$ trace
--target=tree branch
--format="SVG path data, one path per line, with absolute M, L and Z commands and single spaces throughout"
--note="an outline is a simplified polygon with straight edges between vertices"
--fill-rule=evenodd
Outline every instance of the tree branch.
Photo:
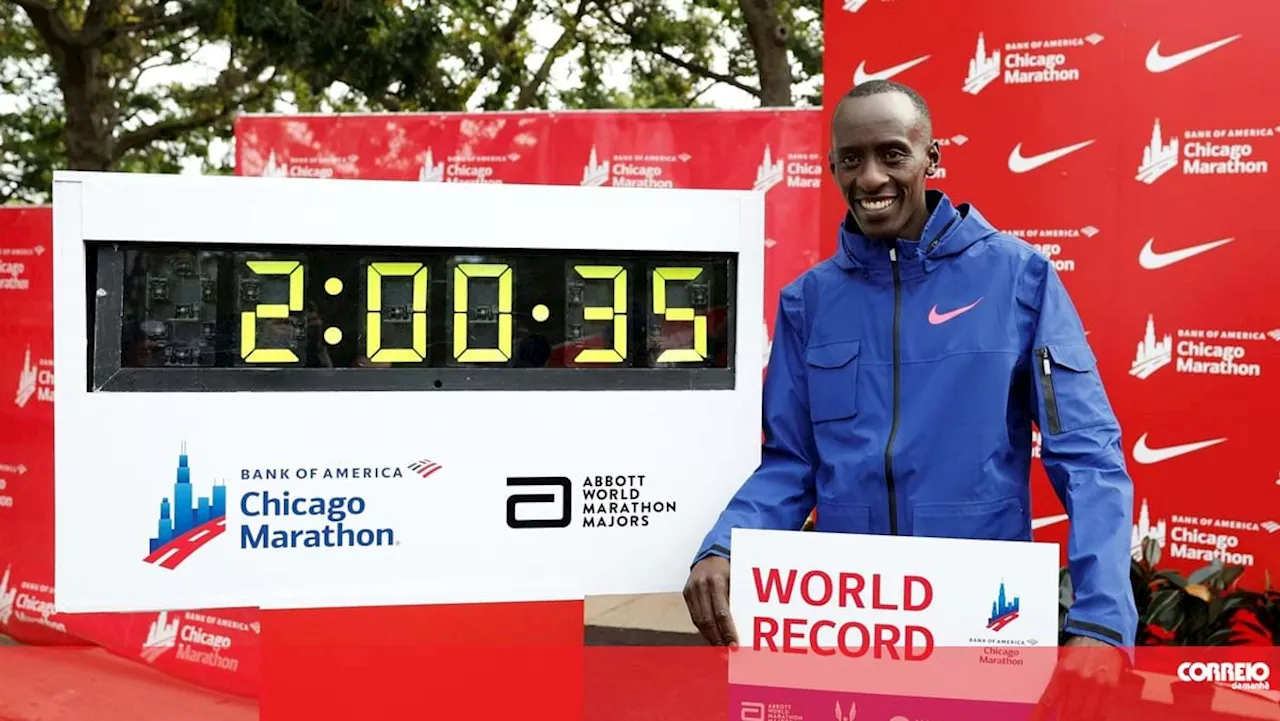
M 576 40 L 578 26 L 594 0 L 580 0 L 578 7 L 573 17 L 564 27 L 564 31 L 548 51 L 546 56 L 532 78 L 521 88 L 514 109 L 521 110 L 531 107 L 535 102 L 539 91 L 545 84 L 556 61 L 565 54 Z
M 59 47 L 78 45 L 80 41 L 76 33 L 72 32 L 58 13 L 55 5 L 47 0 L 11 0 L 26 12 L 34 27 L 51 51 Z
M 639 52 L 655 55 L 693 74 L 734 87 L 758 98 L 761 94 L 760 89 L 746 84 L 731 76 L 720 73 L 700 64 L 680 58 L 659 46 L 653 47 L 637 47 L 633 45 L 633 49 Z M 618 21 L 607 8 L 603 13 L 606 21 L 628 36 L 634 38 L 635 32 L 628 24 Z
M 157 122 L 122 135 L 115 144 L 113 161 L 118 160 L 131 150 L 148 146 L 156 142 L 175 140 L 188 132 L 223 120 L 244 105 L 252 103 L 265 97 L 275 74 L 273 70 L 272 77 L 263 82 L 256 84 L 254 91 L 243 96 L 225 98 L 218 107 L 195 112 L 187 116 Z M 232 71 L 229 67 L 217 83 L 217 87 L 229 89 L 236 86 L 232 83 L 223 79 Z M 256 75 L 262 70 L 250 68 L 242 72 L 246 81 Z

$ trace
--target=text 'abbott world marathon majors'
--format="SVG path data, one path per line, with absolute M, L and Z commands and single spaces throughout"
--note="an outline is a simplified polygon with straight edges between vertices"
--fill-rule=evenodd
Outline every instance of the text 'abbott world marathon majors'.
M 442 469 L 440 464 L 422 458 L 402 465 L 302 466 L 235 468 L 230 488 L 222 476 L 205 471 L 195 476 L 185 442 L 177 456 L 174 481 L 167 496 L 157 500 L 158 519 L 144 561 L 171 570 L 208 544 L 227 543 L 221 538 L 231 525 L 230 543 L 240 549 L 342 548 L 376 548 L 400 545 L 401 533 L 397 503 L 405 484 L 423 480 Z
M 568 477 L 507 477 L 508 493 L 506 507 L 507 527 L 519 529 L 583 527 L 588 528 L 643 528 L 655 524 L 663 517 L 674 516 L 677 510 L 677 502 L 664 497 L 645 474 L 625 475 L 586 475 L 576 484 Z

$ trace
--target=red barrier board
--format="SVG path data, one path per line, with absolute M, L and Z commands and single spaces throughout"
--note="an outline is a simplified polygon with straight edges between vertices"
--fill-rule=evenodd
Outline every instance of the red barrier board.
M 125 614 L 54 614 L 54 484 L 53 393 L 54 389 L 52 279 L 52 208 L 30 208 L 0 208 L 0 376 L 10 400 L 0 404 L 0 631 L 24 643 L 51 645 L 97 644 L 120 656 L 149 664 L 167 674 L 213 689 L 243 696 L 256 696 L 258 683 L 258 614 L 256 610 L 193 611 Z
M 1273 96 L 1255 92 L 1262 73 L 1280 63 L 1280 49 L 1262 29 L 1280 23 L 1280 5 L 1262 0 L 1234 3 L 1228 13 L 1218 6 L 1138 0 L 1041 3 L 994 0 L 948 5 L 946 21 L 924 22 L 925 0 L 833 0 L 825 5 L 824 138 L 829 132 L 829 112 L 855 83 L 874 78 L 893 79 L 917 89 L 929 103 L 945 173 L 930 183 L 958 202 L 971 202 L 1000 229 L 1021 237 L 1052 260 L 1080 312 L 1123 431 L 1127 466 L 1135 482 L 1133 548 L 1154 537 L 1162 548 L 1161 565 L 1187 572 L 1216 560 L 1248 566 L 1241 583 L 1260 588 L 1264 569 L 1280 568 L 1280 479 L 1262 422 L 1280 396 L 1280 303 L 1272 277 L 1280 255 L 1280 221 L 1264 210 L 1264 194 L 1274 189 L 1280 156 L 1280 106 Z M 1033 499 L 1041 540 L 1067 544 L 1062 507 L 1036 463 Z M 835 229 L 844 213 L 843 199 L 830 183 L 822 197 L 822 227 Z

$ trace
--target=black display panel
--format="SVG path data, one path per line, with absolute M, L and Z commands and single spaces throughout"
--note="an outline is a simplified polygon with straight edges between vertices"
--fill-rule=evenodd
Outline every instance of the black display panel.
M 527 390 L 720 389 L 733 387 L 736 268 L 733 254 L 378 247 L 104 244 L 91 251 L 90 290 L 95 298 L 91 391 Z

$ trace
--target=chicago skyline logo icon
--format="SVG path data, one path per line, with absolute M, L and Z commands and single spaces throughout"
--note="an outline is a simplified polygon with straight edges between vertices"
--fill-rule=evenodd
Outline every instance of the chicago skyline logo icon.
M 1020 600 L 1018 596 L 1007 598 L 1005 584 L 1001 582 L 996 600 L 992 602 L 991 613 L 986 626 L 989 630 L 997 632 L 1018 618 L 1020 610 Z
M 396 545 L 391 529 L 351 529 L 335 518 L 334 500 L 317 497 L 292 497 L 287 486 L 278 491 L 240 488 L 236 501 L 246 516 L 272 518 L 285 516 L 294 517 L 327 518 L 337 523 L 319 528 L 273 529 L 268 520 L 254 528 L 241 523 L 236 542 L 240 548 L 338 547 Z M 185 440 L 180 447 L 171 497 L 161 498 L 155 534 L 150 539 L 144 562 L 173 571 L 194 553 L 227 531 L 227 488 L 223 480 L 214 480 L 207 496 L 197 496 Z M 416 478 L 427 479 L 444 469 L 441 463 L 421 457 L 406 465 L 303 467 L 242 468 L 238 471 L 241 481 L 284 481 L 310 479 L 348 481 L 355 482 L 378 479 L 400 479 L 408 470 Z M 359 516 L 365 512 L 365 499 L 355 495 L 341 516 Z M 346 503 L 346 495 L 336 499 Z
M 161 500 L 156 535 L 150 539 L 149 553 L 143 561 L 170 570 L 175 569 L 195 552 L 224 532 L 226 525 L 226 486 L 220 483 L 214 483 L 210 496 L 196 497 L 191 480 L 191 472 L 185 441 L 180 449 L 172 498 L 165 498 Z

